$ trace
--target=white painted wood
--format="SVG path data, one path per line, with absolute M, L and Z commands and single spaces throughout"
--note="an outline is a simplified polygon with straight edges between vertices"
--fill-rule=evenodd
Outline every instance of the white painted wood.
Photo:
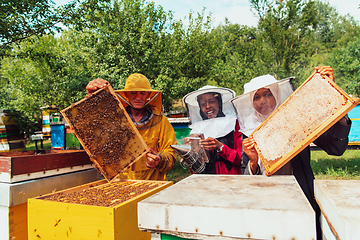
M 154 231 L 178 232 L 216 236 L 220 239 L 228 237 L 237 238 L 266 239 L 315 239 L 315 214 L 302 191 L 293 176 L 274 176 L 270 177 L 262 176 L 226 175 L 211 175 L 195 174 L 138 203 L 138 223 L 140 229 Z
M 329 226 L 332 226 L 334 231 L 333 234 L 338 235 L 341 240 L 356 240 L 360 239 L 360 180 L 315 180 L 314 186 L 316 199 L 319 205 L 322 210 L 322 214 L 326 217 Z
M 337 239 L 332 231 L 329 226 L 323 214 L 321 214 L 321 219 L 320 217 L 322 233 L 323 237 L 323 240 L 337 240 Z
M 95 169 L 89 169 L 87 170 L 47 177 L 38 179 L 15 183 L 0 183 L 0 206 L 10 207 L 21 204 L 27 202 L 27 198 L 37 197 L 37 196 L 73 187 L 87 183 L 99 180 L 100 176 L 99 172 Z

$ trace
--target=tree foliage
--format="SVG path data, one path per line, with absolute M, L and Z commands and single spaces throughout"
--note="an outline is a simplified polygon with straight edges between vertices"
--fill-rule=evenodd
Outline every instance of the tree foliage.
M 293 65 L 298 59 L 302 53 L 306 52 L 309 42 L 309 36 L 311 33 L 311 29 L 315 27 L 318 22 L 314 4 L 314 1 L 291 0 L 283 1 L 259 0 L 250 0 L 252 8 L 259 17 L 259 22 L 258 27 L 260 31 L 258 38 L 261 43 L 261 47 L 258 54 L 265 65 L 272 70 L 273 74 L 280 78 L 284 77 L 290 74 Z
M 81 99 L 86 95 L 85 88 L 88 82 L 95 78 L 107 79 L 115 90 L 123 87 L 126 79 L 131 73 L 138 72 L 148 77 L 153 88 L 161 90 L 165 111 L 172 110 L 176 102 L 188 93 L 205 85 L 212 85 L 231 88 L 236 91 L 237 95 L 242 94 L 244 84 L 254 77 L 265 74 L 272 74 L 278 79 L 296 75 L 295 87 L 301 83 L 314 71 L 313 67 L 319 65 L 331 65 L 334 69 L 337 83 L 350 94 L 359 95 L 359 70 L 360 26 L 351 16 L 340 16 L 332 6 L 319 0 L 249 0 L 253 11 L 259 18 L 258 27 L 250 27 L 225 20 L 224 25 L 212 26 L 211 14 L 189 12 L 185 19 L 175 20 L 171 11 L 167 12 L 163 8 L 145 0 L 77 0 L 60 8 L 54 8 L 50 1 L 21 1 L 13 0 L 3 2 L 0 12 L 3 16 L 0 29 L 1 58 L 0 67 L 0 108 L 20 111 L 24 120 L 29 123 L 23 129 L 29 132 L 34 131 L 36 125 L 40 120 L 40 106 L 55 105 L 61 109 Z M 60 21 L 68 27 L 64 30 L 59 38 L 50 33 L 56 29 L 53 24 Z
M 35 1 L 29 0 L 3 0 L 0 4 L 0 48 L 4 48 L 14 42 L 18 42 L 22 40 L 35 35 L 39 35 L 47 33 L 51 33 L 60 31 L 60 27 L 56 25 L 57 23 L 64 22 L 69 19 L 76 4 L 75 2 L 70 3 L 62 7 L 56 8 L 51 0 L 39 0 Z

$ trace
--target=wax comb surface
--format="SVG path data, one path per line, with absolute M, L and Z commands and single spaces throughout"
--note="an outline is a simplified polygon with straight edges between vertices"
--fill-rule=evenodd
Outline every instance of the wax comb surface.
M 86 97 L 78 102 L 63 110 L 61 112 L 67 122 L 73 130 L 85 150 L 98 169 L 108 181 L 112 180 L 116 175 L 124 171 L 149 151 L 146 144 L 111 87 L 107 86 Z

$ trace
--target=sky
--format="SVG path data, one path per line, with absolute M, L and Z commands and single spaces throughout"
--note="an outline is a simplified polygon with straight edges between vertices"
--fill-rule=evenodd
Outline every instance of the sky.
M 202 11 L 205 6 L 205 16 L 212 12 L 213 27 L 225 22 L 224 21 L 226 16 L 231 23 L 237 23 L 243 25 L 256 26 L 258 19 L 251 11 L 249 0 L 195 0 L 197 1 L 191 0 L 152 0 L 157 5 L 161 5 L 166 11 L 170 10 L 173 11 L 175 19 L 182 19 L 188 15 L 191 10 L 195 13 Z M 351 14 L 356 20 L 360 22 L 360 10 L 359 8 L 360 0 L 324 0 L 324 2 L 329 2 L 329 4 L 337 9 L 340 15 Z M 70 2 L 70 0 L 53 0 L 57 5 L 61 5 Z

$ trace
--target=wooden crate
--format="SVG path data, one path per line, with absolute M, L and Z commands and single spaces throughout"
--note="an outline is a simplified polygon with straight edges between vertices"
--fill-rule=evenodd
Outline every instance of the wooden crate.
M 115 179 L 110 183 L 105 180 L 102 180 L 63 191 L 28 200 L 28 228 L 29 238 L 34 240 L 43 239 L 85 239 L 89 240 L 93 239 L 120 240 L 150 239 L 150 233 L 140 231 L 138 228 L 137 215 L 137 203 L 142 200 L 172 185 L 172 182 L 164 181 L 122 180 Z
M 148 147 L 118 98 L 110 85 L 99 90 L 67 108 L 60 111 L 87 153 L 98 169 L 108 181 L 112 180 L 116 175 L 126 170 L 135 162 L 145 155 L 149 151 Z
M 359 103 L 360 99 L 353 99 L 326 76 L 324 80 L 319 74 L 313 73 L 298 89 L 291 94 L 289 98 L 282 103 L 250 136 L 253 136 L 256 143 L 255 147 L 266 170 L 268 176 L 274 173 L 317 138 L 337 122 Z
M 84 150 L 41 150 L 41 154 L 36 151 L 12 152 L 4 152 L 0 153 L 0 182 L 12 183 L 60 174 L 94 168 L 94 164 L 90 160 L 87 154 Z
M 86 170 L 65 174 L 32 180 L 24 181 L 16 183 L 0 183 L 0 233 L 1 239 L 16 240 L 28 240 L 27 211 L 27 202 L 28 198 L 37 197 L 37 196 L 50 193 L 56 190 L 61 190 L 91 182 L 98 181 L 100 173 L 94 169 L 90 169 Z

